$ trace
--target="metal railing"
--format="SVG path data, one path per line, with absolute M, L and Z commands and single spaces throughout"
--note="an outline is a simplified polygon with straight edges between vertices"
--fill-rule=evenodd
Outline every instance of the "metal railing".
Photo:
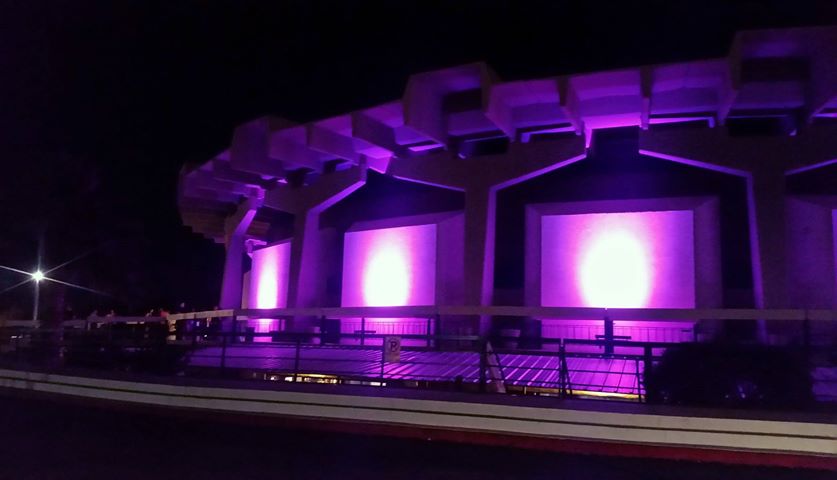
M 442 335 L 439 327 L 444 316 L 491 312 L 494 316 L 529 314 L 537 318 L 592 319 L 639 322 L 649 316 L 652 321 L 763 320 L 780 324 L 771 330 L 791 332 L 776 343 L 792 343 L 810 350 L 810 359 L 827 359 L 834 339 L 814 333 L 814 324 L 834 330 L 834 310 L 579 309 L 512 307 L 367 307 L 328 309 L 221 310 L 172 315 L 167 319 L 143 317 L 92 319 L 65 323 L 61 329 L 36 329 L 25 326 L 0 328 L 0 356 L 5 361 L 58 369 L 68 365 L 111 370 L 147 370 L 154 373 L 259 379 L 283 382 L 308 382 L 533 394 L 567 397 L 601 397 L 645 401 L 647 396 L 645 374 L 674 343 L 635 341 L 617 333 L 619 328 L 607 328 L 590 338 L 539 338 L 533 343 L 519 336 Z M 397 335 L 403 341 L 398 361 L 388 361 L 381 346 L 388 336 L 365 328 L 355 333 L 308 331 L 255 332 L 244 329 L 251 318 L 307 318 L 316 320 L 328 317 L 345 318 L 376 318 L 425 317 L 428 334 Z M 837 383 L 826 374 L 825 382 Z

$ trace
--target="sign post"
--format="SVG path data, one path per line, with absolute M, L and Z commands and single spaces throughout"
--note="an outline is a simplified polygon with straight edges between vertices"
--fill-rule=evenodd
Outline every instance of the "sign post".
M 388 336 L 384 338 L 383 349 L 384 347 L 384 361 L 388 363 L 395 363 L 400 362 L 401 346 L 401 337 L 395 336 Z

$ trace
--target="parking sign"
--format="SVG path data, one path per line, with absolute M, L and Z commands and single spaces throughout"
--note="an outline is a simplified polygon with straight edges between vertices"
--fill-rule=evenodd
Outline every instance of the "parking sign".
M 389 336 L 384 338 L 384 358 L 385 362 L 400 362 L 401 344 L 401 338 L 396 336 Z

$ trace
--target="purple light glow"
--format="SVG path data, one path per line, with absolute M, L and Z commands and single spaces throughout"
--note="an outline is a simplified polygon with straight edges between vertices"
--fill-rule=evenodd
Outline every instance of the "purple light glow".
M 405 305 L 409 294 L 410 274 L 402 251 L 395 245 L 384 245 L 369 259 L 363 281 L 363 294 L 365 304 L 371 306 L 390 306 Z
M 541 304 L 545 306 L 627 307 L 666 308 L 693 308 L 695 304 L 695 273 L 693 215 L 692 210 L 672 211 L 576 214 L 572 215 L 547 215 L 542 217 Z
M 359 318 L 345 318 L 341 323 L 341 334 L 354 334 L 364 329 L 368 332 L 372 332 L 376 335 L 433 335 L 433 325 L 424 318 L 367 318 L 363 320 Z M 403 339 L 402 346 L 426 346 L 426 340 L 419 339 Z M 382 345 L 382 338 L 365 338 L 365 345 Z M 344 339 L 342 343 L 351 344 L 360 344 L 360 339 Z
M 584 254 L 579 267 L 582 295 L 586 304 L 592 306 L 619 307 L 641 307 L 646 305 L 650 289 L 649 259 L 644 247 L 631 232 L 623 230 L 613 230 L 602 234 L 595 238 Z
M 250 285 L 248 291 L 248 308 L 282 308 L 287 306 L 287 298 L 290 252 L 290 242 L 285 242 L 276 245 L 256 250 L 252 253 L 252 268 L 250 274 Z M 279 329 L 278 320 L 266 319 L 259 319 L 252 321 L 257 333 L 264 333 Z
M 436 224 L 410 226 L 349 232 L 345 236 L 342 285 L 342 306 L 391 306 L 430 305 L 435 303 L 436 258 Z

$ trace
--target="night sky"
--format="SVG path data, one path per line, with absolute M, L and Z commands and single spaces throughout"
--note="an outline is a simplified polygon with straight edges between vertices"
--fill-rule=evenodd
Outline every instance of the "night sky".
M 425 2 L 425 9 L 408 2 L 222 1 L 3 1 L 0 6 L 0 235 L 0 264 L 27 270 L 34 270 L 40 238 L 47 268 L 84 253 L 84 257 L 52 274 L 57 278 L 107 292 L 109 296 L 66 290 L 49 283 L 43 290 L 43 308 L 48 311 L 66 303 L 85 316 L 93 307 L 128 314 L 182 302 L 198 308 L 211 308 L 218 296 L 223 249 L 180 225 L 175 196 L 177 175 L 184 164 L 203 162 L 228 146 L 234 126 L 251 118 L 273 113 L 301 123 L 400 98 L 409 74 L 480 60 L 488 61 L 504 81 L 726 55 L 735 30 L 837 23 L 837 1 L 654 1 L 638 6 L 631 2 L 563 1 L 541 2 Z M 31 308 L 32 288 L 23 287 L 0 295 L 0 316 L 27 317 Z M 24 278 L 13 272 L 0 272 L 0 291 Z

